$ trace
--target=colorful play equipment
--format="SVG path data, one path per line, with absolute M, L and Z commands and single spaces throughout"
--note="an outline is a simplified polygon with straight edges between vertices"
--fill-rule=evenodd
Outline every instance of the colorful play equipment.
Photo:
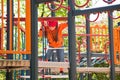
M 78 36 L 81 36 L 81 40 L 83 41 L 79 41 L 78 39 L 77 43 L 78 47 L 77 45 L 78 51 L 78 57 L 80 61 L 81 54 L 79 54 L 83 51 L 80 49 L 84 48 L 84 49 L 86 48 L 86 44 L 85 41 L 82 40 L 86 40 L 86 36 L 90 36 L 90 51 L 94 53 L 99 53 L 97 54 L 102 53 L 104 53 L 107 60 L 109 57 L 105 55 L 109 54 L 109 49 L 108 49 L 110 42 L 109 42 L 108 27 L 105 25 L 97 25 L 99 24 L 92 26 L 90 28 L 90 34 L 87 34 L 87 35 L 83 33 L 79 34 L 75 34 Z M 115 64 L 118 64 L 118 66 L 120 61 L 119 58 L 119 51 L 120 53 L 119 49 L 120 50 L 119 48 L 120 44 L 118 43 L 120 39 L 119 36 L 119 25 L 118 27 L 113 29 L 114 41 L 114 60 Z M 85 25 L 83 28 L 82 26 L 80 27 L 82 31 L 85 29 Z
M 108 36 L 108 27 L 105 25 L 100 26 L 98 25 L 94 25 L 96 26 L 91 26 L 90 29 L 90 35 L 91 33 L 90 40 L 90 45 L 91 51 L 100 52 L 100 51 L 103 52 L 105 43 L 108 41 L 109 41 Z
M 68 6 L 66 7 L 62 5 L 62 4 L 64 0 L 36 0 L 19 0 L 14 4 L 14 0 L 1 0 L 0 3 L 0 13 L 1 11 L 0 18 L 0 54 L 4 54 L 7 56 L 6 59 L 0 60 L 0 69 L 5 69 L 6 71 L 6 80 L 12 80 L 13 77 L 11 75 L 13 70 L 30 70 L 30 74 L 25 76 L 26 75 L 20 75 L 19 78 L 30 78 L 30 80 L 38 80 L 38 77 L 41 78 L 69 78 L 69 80 L 77 80 L 77 78 L 76 74 L 79 73 L 87 73 L 88 75 L 88 79 L 91 80 L 90 75 L 88 74 L 95 73 L 110 73 L 110 78 L 111 80 L 115 80 L 115 73 L 116 73 L 120 72 L 120 68 L 119 68 L 114 65 L 119 65 L 120 63 L 120 43 L 119 45 L 120 39 L 120 29 L 119 27 L 115 28 L 113 28 L 113 21 L 114 17 L 112 16 L 112 12 L 115 10 L 119 10 L 120 8 L 120 4 L 105 6 L 96 8 L 92 8 L 76 9 L 76 7 L 88 7 L 88 4 L 90 0 L 86 0 L 86 3 L 80 6 L 77 4 L 76 0 L 68 0 Z M 38 61 L 38 22 L 41 22 L 47 20 L 52 20 L 58 19 L 56 20 L 67 20 L 68 22 L 68 34 L 69 48 L 68 52 L 69 56 L 69 62 L 56 62 Z M 37 9 L 38 11 L 38 4 L 41 4 L 39 3 L 43 3 L 47 4 L 49 9 L 53 12 L 61 8 L 64 8 L 68 10 L 68 16 L 66 17 L 48 17 L 38 18 Z M 85 15 L 86 24 L 84 28 L 86 33 L 82 34 L 75 34 L 75 27 L 76 29 L 75 21 L 75 17 L 79 15 Z M 47 75 L 43 74 L 38 76 L 38 68 L 39 69 L 51 69 L 52 71 L 52 67 L 53 69 L 58 68 L 57 70 L 59 73 L 59 68 L 64 69 L 65 69 L 67 73 L 69 73 L 70 74 L 59 76 L 61 75 Z M 102 13 L 103 12 L 107 12 L 109 17 L 108 18 L 108 25 L 96 25 L 90 26 L 90 22 L 95 22 L 98 18 L 100 13 Z M 77 42 L 80 49 L 78 49 L 79 53 L 77 54 L 79 57 L 79 67 L 76 61 L 76 36 L 84 36 L 85 40 L 84 46 L 86 50 L 85 54 L 82 54 L 81 47 L 82 43 Z M 94 63 L 99 63 L 105 60 L 105 57 L 109 57 L 109 63 L 110 67 L 93 67 Z M 29 60 L 24 60 L 21 58 L 17 59 L 13 59 L 13 56 L 18 54 L 22 56 L 26 55 L 30 55 L 31 56 Z M 89 17 L 90 14 L 96 14 L 94 13 L 98 13 L 98 14 L 95 20 L 91 21 Z M 115 0 L 110 1 L 104 0 L 103 0 L 105 3 L 112 4 Z M 24 8 L 23 12 L 25 13 L 21 13 L 22 11 L 21 6 L 23 6 L 24 5 Z M 82 67 L 80 66 L 85 63 L 87 67 Z M 53 8 L 49 5 L 51 4 L 57 7 Z M 13 7 L 16 7 L 16 10 L 17 14 L 14 14 L 15 10 Z M 98 54 L 99 50 L 100 52 L 104 52 L 104 54 Z M 99 58 L 91 58 L 93 57 L 97 57 Z M 25 3 L 21 4 L 22 1 Z M 24 43 L 24 49 L 23 47 L 22 43 L 23 45 Z M 82 61 L 81 59 L 83 59 L 83 63 Z M 17 4 L 17 6 L 14 5 Z M 96 52 L 96 54 L 93 53 Z
M 119 44 L 120 38 L 120 29 L 119 25 L 117 29 L 116 27 L 113 31 L 114 33 L 113 32 L 114 38 L 114 59 L 116 64 L 120 64 L 120 42 Z
M 92 36 L 91 36 L 90 40 L 91 48 L 90 46 L 91 50 L 91 51 L 98 52 L 104 52 L 105 50 L 105 53 L 110 53 L 108 52 L 109 50 L 108 51 L 109 44 L 111 44 L 109 41 L 108 31 L 107 27 L 108 28 L 106 25 L 100 26 L 96 25 L 91 27 L 90 28 L 91 32 L 90 30 L 91 34 L 92 35 L 92 34 L 95 36 Z M 119 35 L 120 30 L 119 25 L 118 27 L 113 29 L 113 33 L 114 37 L 113 38 L 114 42 L 113 40 L 114 48 L 114 60 L 115 64 L 120 64 L 119 56 L 120 52 L 120 48 L 119 50 L 120 44 L 119 45 L 120 36 L 119 38 L 120 34 Z
M 31 21 L 30 14 L 31 16 L 30 11 L 30 10 L 31 9 L 27 8 L 26 7 L 31 7 L 30 6 L 30 3 L 28 3 L 29 1 L 27 2 L 27 0 L 24 2 L 26 2 L 25 4 L 26 6 L 25 8 L 27 9 L 24 10 L 26 11 L 24 15 L 26 18 L 24 21 L 25 26 L 24 24 L 24 26 L 21 25 L 22 21 L 21 22 L 21 18 L 20 14 L 21 16 L 20 9 L 20 0 L 18 0 L 18 4 L 17 8 L 18 10 L 18 14 L 14 15 L 18 18 L 13 17 L 13 13 L 10 11 L 14 11 L 12 9 L 13 5 L 11 1 L 8 6 L 10 6 L 8 12 L 7 11 L 6 12 L 4 8 L 5 4 L 4 0 L 2 0 L 1 3 L 1 14 L 2 12 L 1 17 L 1 35 L 0 33 L 1 37 L 1 41 L 0 44 L 1 42 L 0 49 L 0 53 L 2 54 L 6 53 L 4 54 L 30 54 L 31 52 L 31 45 L 30 41 L 31 43 L 31 39 L 30 35 L 31 37 L 31 32 L 30 27 L 31 27 L 30 23 Z M 18 34 L 17 43 L 17 50 L 13 50 L 14 40 L 13 42 L 14 34 L 13 36 L 14 32 L 12 31 L 14 31 L 17 26 L 17 36 Z M 21 37 L 20 37 L 22 33 L 22 31 L 25 31 L 25 45 L 26 45 L 24 50 L 21 49 Z M 4 15 L 9 12 L 9 16 L 8 14 L 6 18 Z M 5 22 L 5 21 L 9 21 L 7 24 L 7 26 Z M 7 43 L 7 47 L 5 46 Z M 6 38 L 7 36 L 7 40 Z M 5 12 L 7 13 L 4 13 Z M 16 26 L 13 26 L 14 25 Z

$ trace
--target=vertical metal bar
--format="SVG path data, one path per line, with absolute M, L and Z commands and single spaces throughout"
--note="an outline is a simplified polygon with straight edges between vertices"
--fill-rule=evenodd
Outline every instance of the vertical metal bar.
M 12 74 L 13 72 L 7 69 L 6 72 L 6 80 L 14 80 L 12 78 Z
M 12 50 L 13 48 L 13 42 L 12 44 L 13 38 L 13 0 L 7 0 L 7 50 Z M 6 80 L 12 80 L 12 71 L 9 71 L 9 69 L 7 69 L 6 76 Z M 7 56 L 8 59 L 13 59 L 13 55 L 9 54 Z
M 18 43 L 17 48 L 18 46 L 18 51 L 20 51 L 20 0 L 18 0 L 18 26 L 17 24 L 18 32 Z
M 3 40 L 4 34 L 3 35 L 4 29 L 4 0 L 1 1 L 2 5 L 1 3 L 2 15 L 2 19 L 1 17 L 2 21 L 1 19 L 2 23 L 2 27 L 0 37 L 1 35 L 1 41 L 0 44 L 1 42 L 0 49 L 3 50 L 3 42 L 4 38 Z
M 13 24 L 12 19 L 13 21 L 12 17 L 13 19 L 13 2 L 12 1 L 14 0 L 10 0 L 10 4 L 9 2 L 10 6 L 9 4 L 10 13 L 9 11 L 10 17 L 9 15 L 10 19 L 9 23 L 10 22 L 9 26 L 10 27 L 9 30 L 10 28 L 9 37 L 10 35 L 9 40 L 10 45 L 9 43 L 9 49 L 12 50 L 13 46 Z
M 51 11 L 51 17 L 55 17 L 55 12 Z M 52 61 L 55 61 L 55 56 L 56 58 L 55 54 L 52 54 Z M 55 7 L 55 5 L 51 4 L 52 9 L 56 8 Z
M 90 67 L 91 65 L 91 59 L 90 46 L 90 36 L 86 36 L 86 43 L 87 47 L 86 50 L 87 54 L 86 52 L 87 56 L 86 55 L 87 58 L 87 67 Z M 87 19 L 89 19 L 89 15 L 86 16 L 86 34 L 90 34 L 90 23 Z M 88 74 L 88 80 L 91 80 L 91 76 L 92 75 Z
M 10 0 L 7 0 L 7 50 L 11 49 L 10 48 L 9 45 L 10 47 L 10 26 L 13 25 L 13 22 L 10 22 L 12 20 L 13 21 L 13 17 L 10 17 L 10 13 L 14 12 L 12 11 L 10 11 Z M 13 58 L 13 56 L 8 54 L 8 58 L 11 59 Z M 11 2 L 13 2 L 12 0 Z M 11 33 L 11 35 L 12 35 L 12 34 Z M 11 44 L 12 44 L 12 43 L 11 42 Z
M 45 44 L 46 46 L 45 42 L 46 42 L 45 36 L 46 32 L 45 34 L 45 29 L 43 25 L 42 26 L 42 46 L 43 44 L 42 48 L 43 58 L 44 61 L 45 59 L 44 55 L 46 54 L 46 49 L 44 48 L 46 48 Z
M 26 23 L 25 27 L 26 35 L 26 51 L 29 52 L 31 51 L 31 4 L 30 0 L 26 0 L 26 18 L 25 23 Z M 28 7 L 29 7 L 29 8 L 28 9 Z M 34 12 L 33 11 L 33 13 L 34 13 Z
M 45 61 L 46 48 L 46 40 L 45 36 L 46 32 L 43 24 L 42 26 L 42 46 L 43 44 L 42 49 L 42 60 Z M 42 70 L 43 76 L 45 74 L 45 70 Z M 45 80 L 45 78 L 42 78 L 42 80 Z
M 113 38 L 114 40 L 113 35 L 113 19 L 108 16 L 108 25 L 109 29 L 108 27 L 109 31 L 109 38 L 110 46 L 109 50 L 110 54 L 110 64 L 111 64 L 110 69 L 111 73 L 110 71 L 110 76 L 111 80 L 115 80 L 115 70 L 114 57 L 114 47 Z M 112 15 L 112 13 L 111 11 L 109 15 L 113 16 Z
M 91 65 L 91 59 L 90 46 L 90 36 L 86 36 L 87 48 L 87 66 L 90 67 Z M 86 34 L 90 34 L 90 23 L 86 18 Z M 87 17 L 89 20 L 89 15 Z
M 68 4 L 70 8 L 70 11 L 68 13 L 68 38 L 69 42 L 68 40 L 69 44 L 69 60 L 70 64 L 69 75 L 69 80 L 77 80 L 76 73 L 76 37 L 75 33 L 76 35 L 75 30 L 75 16 L 73 16 L 73 13 L 75 10 L 73 3 L 73 1 L 72 0 L 68 0 Z
M 30 80 L 38 80 L 38 16 L 37 9 L 37 5 L 35 0 L 30 0 L 31 4 L 31 54 L 30 67 Z
M 9 48 L 12 47 L 10 48 L 14 48 L 11 46 L 13 46 L 12 43 L 13 37 L 12 39 L 13 32 L 13 28 L 12 30 L 13 26 L 13 14 L 12 16 L 13 13 L 13 0 L 7 0 L 7 50 L 13 50 Z M 13 55 L 9 54 L 8 55 L 8 59 L 13 59 Z M 11 7 L 12 9 L 10 9 Z M 11 44 L 11 45 L 10 46 L 10 44 Z
M 26 33 L 24 35 L 24 43 L 27 43 L 25 44 L 24 44 L 24 48 L 22 49 L 26 49 L 26 51 L 31 53 L 31 1 L 29 0 L 25 0 L 26 5 L 25 3 L 26 9 L 26 17 L 25 24 L 26 22 L 25 29 Z M 27 58 L 24 59 L 29 60 L 30 60 L 30 56 L 32 55 L 29 54 L 23 55 Z M 26 70 L 26 75 L 30 75 L 30 70 Z M 27 79 L 25 80 L 29 80 L 31 79 Z M 29 8 L 28 9 L 28 7 L 29 7 Z
M 23 35 L 25 35 L 23 31 L 21 34 L 21 40 L 22 50 L 26 49 L 25 48 L 25 36 Z M 26 70 L 21 70 L 20 73 L 23 77 L 25 74 L 24 75 L 25 71 Z M 26 55 L 24 54 L 22 54 L 22 60 L 26 59 Z
M 112 12 L 110 12 L 112 11 L 108 12 L 108 24 L 109 29 L 108 27 L 109 31 L 109 38 L 110 46 L 109 50 L 110 54 L 110 65 L 111 63 L 110 70 L 110 78 L 111 80 L 115 80 L 115 70 L 114 57 L 114 42 L 113 38 L 114 40 L 113 35 L 113 19 L 109 17 L 109 15 L 112 16 L 113 16 Z M 110 1 L 111 1 L 112 0 L 110 0 Z
M 14 50 L 17 50 L 17 27 L 14 27 L 13 30 L 14 37 L 13 38 L 13 42 Z M 16 70 L 13 71 L 13 76 L 14 80 L 16 80 Z M 13 57 L 14 60 L 18 59 L 16 56 L 18 55 L 14 54 Z

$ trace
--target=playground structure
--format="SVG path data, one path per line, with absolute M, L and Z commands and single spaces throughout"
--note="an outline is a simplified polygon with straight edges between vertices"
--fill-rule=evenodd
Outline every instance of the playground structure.
M 120 27 L 113 29 L 113 22 L 111 17 L 109 17 L 109 21 L 108 27 L 104 26 L 102 28 L 97 26 L 93 27 L 90 27 L 90 20 L 88 20 L 88 15 L 91 13 L 109 11 L 109 13 L 112 17 L 111 12 L 114 10 L 120 9 L 120 5 L 114 5 L 97 8 L 86 9 L 80 10 L 75 10 L 74 6 L 82 7 L 87 5 L 89 1 L 90 0 L 87 0 L 86 4 L 82 6 L 78 6 L 74 1 L 74 5 L 72 0 L 68 0 L 69 7 L 66 7 L 62 6 L 62 1 L 57 9 L 51 9 L 49 6 L 50 10 L 54 11 L 58 10 L 58 8 L 64 8 L 69 10 L 67 18 L 56 18 L 58 17 L 50 18 L 38 18 L 37 15 L 37 4 L 45 2 L 49 2 L 49 0 L 30 0 L 32 1 L 26 0 L 25 3 L 25 10 L 24 19 L 20 14 L 20 0 L 18 0 L 18 4 L 17 8 L 18 10 L 18 14 L 13 15 L 14 10 L 13 9 L 14 5 L 13 4 L 13 0 L 8 1 L 7 4 L 7 10 L 6 12 L 4 8 L 5 4 L 4 0 L 1 0 L 1 13 L 0 17 L 1 23 L 0 36 L 1 34 L 0 41 L 0 54 L 7 54 L 7 59 L 11 59 L 12 54 L 18 54 L 22 56 L 24 54 L 28 54 L 32 56 L 30 60 L 22 60 L 20 57 L 20 60 L 0 60 L 0 68 L 3 69 L 7 69 L 8 71 L 7 75 L 6 80 L 11 80 L 9 70 L 17 69 L 19 70 L 28 69 L 30 68 L 31 73 L 29 78 L 32 80 L 37 80 L 38 78 L 38 68 L 49 68 L 54 67 L 52 68 L 58 67 L 58 68 L 62 67 L 67 69 L 69 68 L 68 73 L 69 71 L 69 76 L 66 76 L 71 80 L 76 80 L 76 73 L 86 73 L 97 72 L 111 73 L 111 80 L 115 80 L 115 72 L 120 72 L 120 68 L 115 68 L 115 64 L 119 65 L 120 63 L 120 59 L 119 61 L 120 55 L 120 43 L 119 45 L 120 37 L 119 38 L 120 34 L 119 35 Z M 37 26 L 38 21 L 42 21 L 50 19 L 65 20 L 69 19 L 68 20 L 68 26 L 69 50 L 69 63 L 47 62 L 38 62 L 38 58 L 37 60 L 38 54 L 38 32 L 37 34 L 38 28 L 37 30 L 38 24 Z M 81 34 L 78 36 L 85 36 L 86 38 L 86 44 L 87 44 L 86 48 L 87 68 L 81 67 L 77 67 L 76 69 L 76 56 L 76 44 L 73 42 L 77 42 L 75 40 L 76 35 L 74 35 L 75 31 L 75 21 L 74 17 L 78 15 L 84 15 L 82 14 L 86 14 L 86 23 L 85 27 L 86 31 L 86 34 L 81 35 Z M 103 49 L 104 46 L 105 48 L 105 52 L 110 54 L 109 55 L 110 59 L 110 68 L 97 68 L 91 67 L 91 61 L 92 53 L 89 51 L 98 51 L 95 49 Z M 101 43 L 102 47 L 96 47 L 96 44 L 100 42 L 98 41 L 105 42 L 101 40 L 104 40 L 107 35 L 108 42 L 104 43 Z M 109 53 L 107 48 L 108 45 L 110 49 Z M 115 0 L 113 0 L 107 3 L 111 3 Z M 51 4 L 52 3 L 47 3 L 47 5 Z M 105 29 L 105 32 L 103 32 L 103 29 Z M 51 78 L 49 74 L 48 78 Z M 25 75 L 21 77 L 25 78 Z M 94 30 L 98 30 L 99 31 L 94 31 Z M 39 77 L 42 78 L 46 78 L 44 77 Z M 108 32 L 107 28 L 109 28 Z M 106 2 L 108 1 L 103 0 Z M 55 3 L 52 4 L 56 5 Z M 7 16 L 4 15 L 8 14 L 7 15 Z M 79 55 L 82 56 L 82 54 Z M 6 21 L 7 23 L 4 22 Z M 98 33 L 93 33 L 96 32 Z M 52 65 L 55 64 L 57 65 Z
M 109 38 L 108 33 L 107 26 L 104 25 L 101 27 L 97 25 L 95 26 L 90 28 L 90 32 L 95 35 L 96 35 L 98 36 L 93 36 L 90 41 L 91 48 L 90 46 L 91 50 L 96 50 L 94 51 L 98 52 L 101 51 L 99 52 L 103 51 L 102 52 L 104 51 L 107 55 L 108 51 L 107 47 L 108 47 L 110 43 L 109 42 Z M 114 63 L 116 64 L 120 64 L 119 58 L 120 52 L 120 50 L 119 39 L 120 41 L 119 36 L 120 36 L 119 31 L 120 28 L 118 27 L 116 28 L 113 29 L 113 34 L 114 38 L 113 36 L 114 40 L 113 44 L 114 46 Z

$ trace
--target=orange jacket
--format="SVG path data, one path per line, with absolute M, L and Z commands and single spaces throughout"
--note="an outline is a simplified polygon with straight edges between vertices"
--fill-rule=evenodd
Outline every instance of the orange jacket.
M 51 47 L 58 48 L 63 46 L 63 41 L 62 30 L 68 26 L 67 23 L 62 23 L 61 25 L 60 23 L 57 29 L 57 32 L 56 29 L 52 31 L 47 27 L 49 26 L 44 26 L 45 28 L 46 36 L 48 40 L 50 48 Z M 41 28 L 38 35 L 41 36 L 42 36 L 42 31 Z M 56 36 L 57 34 L 57 41 L 55 41 L 54 37 Z

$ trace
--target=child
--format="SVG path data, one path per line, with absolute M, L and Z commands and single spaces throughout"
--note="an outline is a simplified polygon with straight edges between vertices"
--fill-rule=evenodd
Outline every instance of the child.
M 62 31 L 66 26 L 67 28 L 67 23 L 64 23 L 58 24 L 58 21 L 56 20 L 49 20 L 51 21 L 47 21 L 47 25 L 44 25 L 44 22 L 43 25 L 45 29 L 45 33 L 49 44 L 48 45 L 49 47 L 45 56 L 45 59 L 49 61 L 51 56 L 52 56 L 54 50 L 56 50 L 56 53 L 58 62 L 64 62 L 64 56 L 63 41 Z M 40 28 L 41 31 L 39 32 L 39 36 L 42 35 L 42 33 L 41 35 L 42 31 Z M 49 49 L 50 48 L 52 49 Z

